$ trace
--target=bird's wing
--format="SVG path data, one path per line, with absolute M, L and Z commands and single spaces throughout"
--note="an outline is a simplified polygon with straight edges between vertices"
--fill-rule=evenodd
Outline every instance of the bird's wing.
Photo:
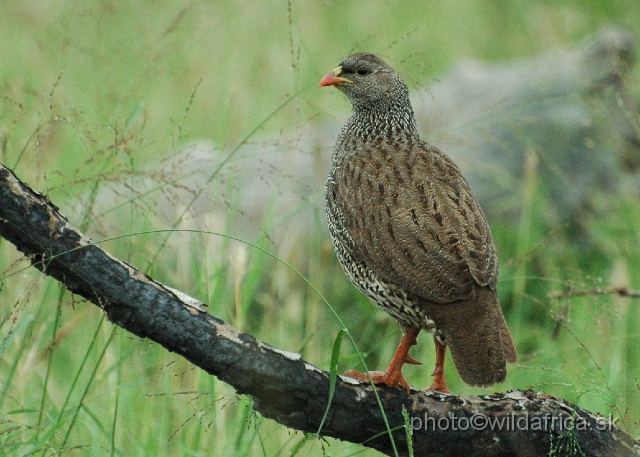
M 366 154 L 367 148 L 360 148 L 358 153 L 345 155 L 339 164 L 329 190 L 334 193 L 333 204 L 339 212 L 355 258 L 371 268 L 379 279 L 398 285 L 417 295 L 434 302 L 445 303 L 471 297 L 478 285 L 494 288 L 498 275 L 497 257 L 489 226 L 479 205 L 457 167 L 445 154 L 419 140 L 413 144 L 408 154 L 396 154 L 385 151 L 379 154 Z

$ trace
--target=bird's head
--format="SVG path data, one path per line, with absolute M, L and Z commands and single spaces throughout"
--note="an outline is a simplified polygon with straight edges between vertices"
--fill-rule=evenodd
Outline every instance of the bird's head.
M 406 85 L 396 72 L 375 54 L 362 52 L 350 55 L 341 62 L 338 67 L 324 77 L 320 82 L 320 87 L 327 86 L 335 86 L 341 91 L 346 94 L 354 108 L 374 108 L 380 104 L 392 104 L 402 100 L 408 101 L 408 90 Z

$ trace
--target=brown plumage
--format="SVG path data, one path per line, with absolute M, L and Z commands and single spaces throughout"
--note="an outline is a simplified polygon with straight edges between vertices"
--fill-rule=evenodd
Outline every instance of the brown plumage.
M 420 139 L 405 82 L 384 62 L 371 53 L 356 53 L 344 59 L 337 68 L 322 79 L 320 86 L 335 86 L 348 96 L 353 108 L 335 143 L 326 190 L 326 205 L 329 229 L 340 263 L 356 287 L 395 318 L 403 328 L 403 338 L 387 372 L 371 372 L 374 382 L 409 387 L 401 373 L 403 363 L 418 363 L 407 354 L 421 329 L 433 332 L 437 353 L 432 389 L 448 393 L 443 368 L 445 349 L 449 347 L 456 367 L 462 379 L 470 385 L 488 386 L 505 380 L 507 362 L 516 362 L 517 355 L 497 298 L 498 263 L 493 239 L 484 214 L 457 166 L 444 153 Z M 348 375 L 367 381 L 366 375 L 351 371 Z

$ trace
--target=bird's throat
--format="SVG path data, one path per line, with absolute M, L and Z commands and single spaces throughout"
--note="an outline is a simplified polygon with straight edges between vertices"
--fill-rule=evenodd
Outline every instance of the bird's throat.
M 391 138 L 408 137 L 419 139 L 414 113 L 410 105 L 382 104 L 377 106 L 359 107 L 354 106 L 352 113 L 343 127 L 342 132 L 345 135 L 349 135 L 365 141 L 372 141 L 383 140 Z

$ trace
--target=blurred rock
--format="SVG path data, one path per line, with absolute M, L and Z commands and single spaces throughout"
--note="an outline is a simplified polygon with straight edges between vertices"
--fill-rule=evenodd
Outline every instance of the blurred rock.
M 637 195 L 639 189 L 636 172 L 640 163 L 640 118 L 637 104 L 633 100 L 628 84 L 636 54 L 635 42 L 631 35 L 619 29 L 609 29 L 589 38 L 574 49 L 554 51 L 540 57 L 510 63 L 494 64 L 465 62 L 458 65 L 429 89 L 421 93 L 420 101 L 415 105 L 421 131 L 432 133 L 425 138 L 447 152 L 463 170 L 491 221 L 516 216 L 522 203 L 527 154 L 534 158 L 535 170 L 529 172 L 526 179 L 534 179 L 547 190 L 549 206 L 548 216 L 556 221 L 576 221 L 582 211 L 592 209 L 592 198 L 599 193 L 617 194 L 630 184 Z

